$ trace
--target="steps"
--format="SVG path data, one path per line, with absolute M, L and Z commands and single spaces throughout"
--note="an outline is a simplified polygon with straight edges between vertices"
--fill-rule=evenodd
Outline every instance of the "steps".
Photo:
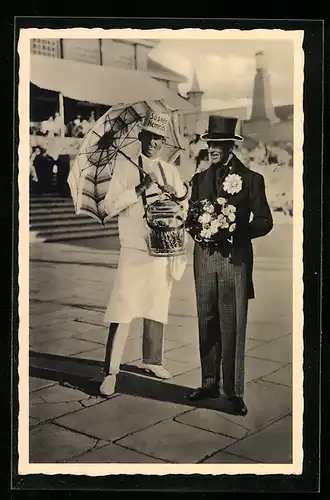
M 48 195 L 30 195 L 30 229 L 31 241 L 62 242 L 68 241 L 94 238 L 113 237 L 118 236 L 118 223 L 117 218 L 111 219 L 103 226 L 101 223 L 86 215 L 76 215 L 71 198 L 67 198 L 54 194 Z

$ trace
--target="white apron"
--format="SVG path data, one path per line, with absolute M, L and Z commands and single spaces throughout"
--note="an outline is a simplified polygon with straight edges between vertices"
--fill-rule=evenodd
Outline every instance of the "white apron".
M 103 320 L 108 323 L 129 323 L 135 318 L 148 318 L 162 323 L 167 325 L 168 319 L 168 314 L 172 283 L 171 268 L 172 262 L 171 258 L 150 256 L 147 251 L 140 250 L 122 247 L 120 251 L 119 263 L 113 288 L 109 303 Z
M 129 323 L 136 318 L 147 318 L 166 324 L 168 320 L 168 311 L 173 279 L 180 280 L 186 266 L 186 256 L 164 257 L 155 257 L 149 255 L 146 241 L 148 232 L 146 224 L 143 218 L 144 212 L 142 200 L 136 198 L 135 186 L 140 182 L 138 169 L 127 162 L 123 162 L 114 172 L 105 201 L 106 211 L 111 214 L 119 214 L 119 231 L 121 247 L 118 267 L 109 303 L 104 318 L 105 323 Z M 167 171 L 166 177 L 180 195 L 185 194 L 185 189 L 176 170 L 172 165 L 163 163 L 163 167 Z M 145 159 L 144 167 L 157 175 L 160 183 L 163 183 L 156 159 L 152 164 Z M 150 190 L 155 192 L 155 185 Z

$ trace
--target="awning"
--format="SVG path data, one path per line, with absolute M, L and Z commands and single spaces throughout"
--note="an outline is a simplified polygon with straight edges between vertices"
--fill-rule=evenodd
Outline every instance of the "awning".
M 91 64 L 83 63 L 37 55 L 31 55 L 31 61 L 30 82 L 40 88 L 62 93 L 66 97 L 82 101 L 111 106 L 115 104 L 145 100 L 153 100 L 162 99 L 170 108 L 184 112 L 193 111 L 194 107 L 171 90 L 144 73 L 139 71 L 108 67 Z

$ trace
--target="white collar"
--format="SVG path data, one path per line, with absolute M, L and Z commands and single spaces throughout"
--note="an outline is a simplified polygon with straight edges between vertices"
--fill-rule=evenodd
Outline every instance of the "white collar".
M 227 162 L 223 164 L 223 166 L 227 166 L 231 160 L 233 156 L 233 153 L 230 153 L 227 161 L 225 161 Z
M 158 164 L 160 161 L 159 157 L 155 158 L 149 158 L 144 155 L 141 152 L 140 156 L 142 160 L 143 169 L 147 172 L 151 171 L 154 172 L 158 171 Z
M 159 157 L 154 158 L 150 158 L 146 157 L 141 151 L 140 155 L 143 161 L 144 162 L 152 164 L 159 161 Z

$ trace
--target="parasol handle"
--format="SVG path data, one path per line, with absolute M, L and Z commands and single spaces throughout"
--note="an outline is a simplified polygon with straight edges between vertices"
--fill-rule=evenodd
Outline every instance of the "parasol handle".
M 147 175 L 147 172 L 130 158 L 130 157 L 120 150 L 118 150 L 118 152 L 134 165 L 143 173 L 146 175 Z M 163 192 L 165 191 L 163 186 L 161 185 L 158 182 L 156 183 L 160 190 Z

